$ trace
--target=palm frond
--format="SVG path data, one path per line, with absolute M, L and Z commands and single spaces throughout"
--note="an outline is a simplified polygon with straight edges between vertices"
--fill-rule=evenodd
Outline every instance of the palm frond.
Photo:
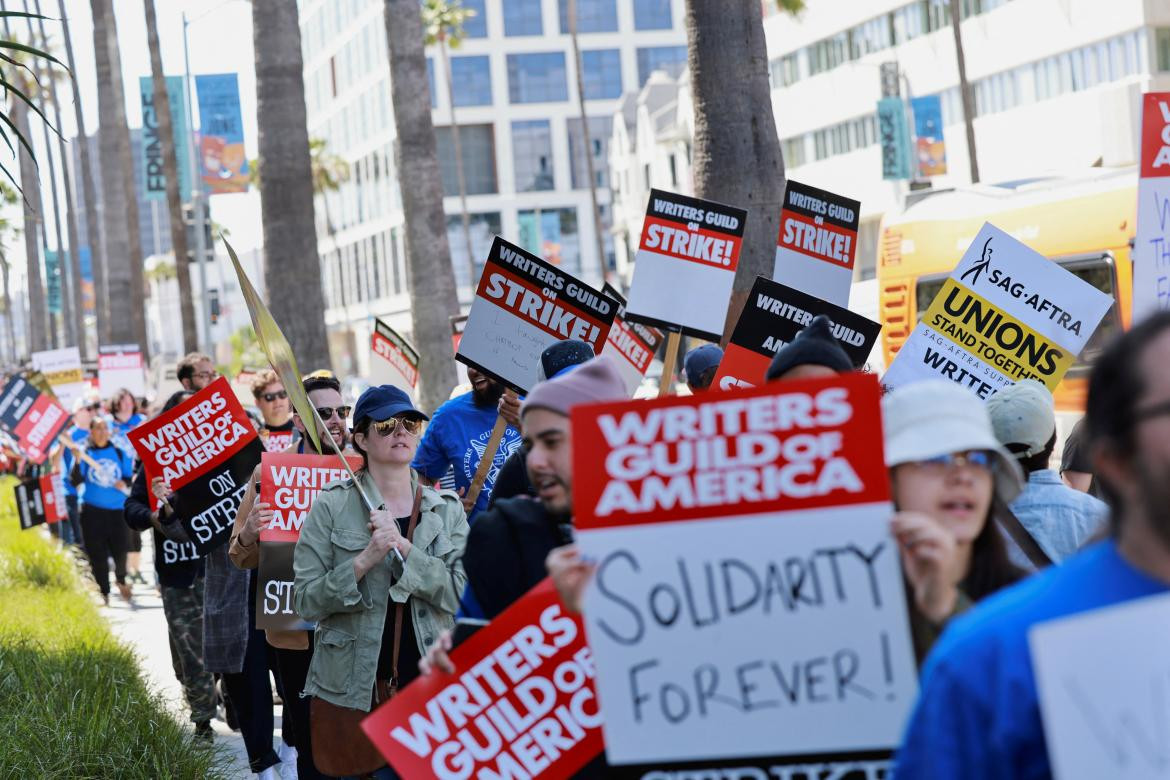
M 19 130 L 8 116 L 6 112 L 0 110 L 0 122 L 8 126 L 16 136 L 18 141 L 26 150 L 35 167 L 39 168 L 35 153 L 30 143 Z
M 36 47 L 9 40 L 0 40 L 0 48 L 5 48 L 24 52 L 53 62 L 72 75 L 67 66 L 50 53 Z
M 10 82 L 6 80 L 2 73 L 0 73 L 0 86 L 14 93 L 40 117 L 53 133 L 63 140 L 65 140 L 58 130 L 36 104 L 23 92 Z M 4 112 L 0 110 L 0 117 L 4 118 Z

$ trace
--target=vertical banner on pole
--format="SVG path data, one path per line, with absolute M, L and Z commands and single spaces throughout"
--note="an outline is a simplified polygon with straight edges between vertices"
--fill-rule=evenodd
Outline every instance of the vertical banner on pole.
M 941 108 L 941 99 L 937 94 L 910 99 L 912 111 L 914 117 L 917 173 L 919 178 L 926 178 L 947 173 L 946 153 Z
M 141 169 L 143 174 L 140 186 L 144 197 L 149 200 L 166 200 L 166 184 L 158 117 L 154 107 L 153 78 L 148 75 L 139 78 L 143 124 Z M 182 76 L 167 76 L 165 80 L 172 121 L 175 151 L 179 173 L 179 190 L 181 199 L 186 200 L 191 191 L 189 157 L 190 130 L 187 119 L 184 80 Z
M 249 170 L 245 149 L 238 86 L 237 73 L 194 76 L 200 120 L 200 151 L 201 174 L 205 187 L 212 194 L 247 192 L 249 184 Z
M 878 129 L 881 150 L 882 178 L 888 180 L 904 180 L 910 178 L 910 163 L 908 150 L 909 132 L 904 103 L 900 98 L 888 97 L 878 101 L 877 107 Z

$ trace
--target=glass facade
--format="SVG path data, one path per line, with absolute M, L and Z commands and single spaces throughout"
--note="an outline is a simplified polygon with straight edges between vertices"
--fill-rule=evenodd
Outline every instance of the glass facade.
M 489 56 L 463 56 L 450 58 L 454 105 L 458 107 L 492 105 L 492 95 L 490 65 Z
M 644 86 L 650 75 L 653 71 L 661 69 L 666 71 L 673 77 L 680 76 L 687 63 L 687 46 L 665 46 L 641 48 L 636 49 L 639 86 Z
M 500 212 L 469 213 L 470 241 L 476 267 L 476 278 L 481 273 L 495 235 L 502 233 Z M 469 282 L 469 266 L 467 254 L 467 241 L 464 235 L 461 213 L 447 214 L 446 228 L 455 277 L 457 286 L 467 286 Z
M 618 28 L 616 4 L 615 0 L 576 0 L 577 20 L 577 33 L 617 32 Z M 568 12 L 569 0 L 559 0 L 559 13 L 560 31 L 564 34 L 570 33 L 570 28 L 568 22 Z
M 555 208 L 536 210 L 522 210 L 518 212 L 519 244 L 528 251 L 541 257 L 548 262 L 574 275 L 580 273 L 580 248 L 576 210 L 572 208 Z
M 599 99 L 618 98 L 622 95 L 621 54 L 619 49 L 581 51 L 582 71 L 584 86 L 584 98 L 589 99 Z
M 564 52 L 547 52 L 545 53 L 513 54 L 507 55 L 507 65 L 510 103 L 527 103 L 564 101 L 568 99 L 565 57 Z
M 480 125 L 459 125 L 459 133 L 467 195 L 492 194 L 498 192 L 493 125 Z M 459 192 L 453 140 L 450 126 L 435 127 L 437 150 L 445 196 L 457 196 Z
M 671 4 L 670 0 L 634 0 L 634 21 L 636 30 L 655 30 L 670 29 L 672 25 Z
M 485 0 L 460 0 L 462 7 L 475 13 L 464 20 L 464 35 L 468 38 L 487 38 L 487 20 L 485 4 Z
M 542 34 L 541 0 L 500 0 L 504 19 L 504 31 L 506 36 L 529 36 Z
M 603 189 L 609 186 L 608 165 L 608 146 L 612 131 L 612 117 L 589 117 L 589 131 L 596 185 Z M 571 118 L 566 121 L 571 171 L 571 184 L 574 189 L 584 189 L 589 187 L 587 159 L 584 155 L 584 142 L 580 118 Z
M 550 124 L 548 120 L 531 120 L 512 122 L 512 137 L 515 183 L 516 192 L 542 191 L 554 189 L 553 156 Z

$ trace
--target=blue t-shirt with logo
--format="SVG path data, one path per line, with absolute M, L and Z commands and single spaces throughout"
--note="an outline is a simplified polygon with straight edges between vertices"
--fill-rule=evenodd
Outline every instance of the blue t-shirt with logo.
M 103 509 L 120 510 L 125 506 L 126 494 L 114 486 L 119 479 L 129 485 L 133 475 L 133 460 L 119 448 L 111 443 L 99 448 L 91 446 L 86 449 L 86 453 L 97 463 L 97 469 L 84 461 L 80 462 L 80 471 L 84 480 L 80 486 L 81 503 Z
M 475 405 L 472 392 L 468 392 L 444 403 L 434 414 L 422 438 L 412 467 L 428 480 L 438 481 L 451 467 L 457 489 L 465 489 L 469 487 L 484 453 L 498 414 L 495 404 L 482 407 Z M 507 458 L 521 447 L 521 435 L 515 428 L 508 426 L 488 472 L 484 485 L 468 518 L 469 522 L 480 511 L 486 508 L 496 477 Z
M 145 419 L 142 415 L 136 413 L 124 422 L 120 422 L 113 416 L 109 417 L 109 425 L 111 433 L 111 439 L 118 448 L 129 454 L 132 459 L 136 458 L 136 452 L 126 434 L 143 423 Z
M 71 471 L 76 458 L 72 449 L 65 447 L 63 455 L 63 472 L 66 478 L 63 480 L 64 484 L 64 489 L 66 496 L 79 496 L 78 487 L 74 486 L 68 476 Z M 67 434 L 73 442 L 82 445 L 88 437 L 88 431 L 73 425 L 68 429 Z
M 1137 570 L 1120 555 L 1113 540 L 1097 543 L 1075 556 L 987 599 L 951 624 L 933 649 L 923 669 L 920 694 L 896 758 L 893 779 L 947 778 L 953 780 L 1045 778 L 1051 776 L 1028 640 L 1029 630 L 1039 623 L 1144 597 L 1165 593 L 1170 587 Z

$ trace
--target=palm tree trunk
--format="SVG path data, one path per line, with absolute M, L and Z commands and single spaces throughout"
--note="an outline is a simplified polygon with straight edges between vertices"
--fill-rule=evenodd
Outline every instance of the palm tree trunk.
M 970 176 L 972 184 L 980 182 L 974 127 L 974 100 L 967 77 L 964 52 L 961 31 L 961 4 L 955 0 L 950 0 L 950 11 L 958 70 L 960 95 L 962 103 L 969 161 Z
M 86 132 L 77 78 L 70 78 L 77 131 L 76 141 L 79 146 L 79 158 L 80 172 L 75 171 L 74 188 L 79 174 L 85 205 L 84 215 L 94 288 L 96 329 L 97 333 L 96 343 L 110 342 L 108 299 L 106 280 L 106 258 L 102 236 L 103 227 L 97 217 L 96 190 L 94 184 L 89 142 Z M 70 30 L 64 0 L 58 1 L 68 66 L 71 72 L 76 73 Z M 77 288 L 74 295 L 80 300 L 80 257 L 75 255 Z M 82 348 L 82 355 L 86 354 L 88 347 L 86 343 Z M 84 317 L 83 307 L 79 304 L 78 308 Z
M 15 321 L 10 292 L 10 270 L 8 261 L 5 256 L 0 255 L 0 281 L 2 281 L 2 292 L 6 323 L 6 341 L 8 348 L 7 360 L 11 363 L 18 363 L 15 329 Z
M 19 151 L 19 162 L 23 195 L 23 217 L 26 258 L 27 291 L 30 314 L 27 323 L 29 352 L 41 351 L 47 348 L 49 332 L 44 287 L 42 282 L 40 255 L 37 239 L 41 214 L 41 194 L 37 167 L 22 145 Z M 26 138 L 31 138 L 28 109 L 18 98 L 13 98 L 9 115 L 20 133 Z
M 567 11 L 577 84 L 578 105 L 582 129 L 583 152 L 585 157 L 590 191 L 597 251 L 598 279 L 605 279 L 605 254 L 603 233 L 593 160 L 591 136 L 586 109 L 584 89 L 583 62 L 580 53 L 577 31 L 577 19 L 576 0 L 568 0 L 568 7 Z
M 145 287 L 142 263 L 138 210 L 132 156 L 125 110 L 125 103 L 115 18 L 111 0 L 91 0 L 94 30 L 95 60 L 98 88 L 103 201 L 107 256 L 107 295 L 121 307 L 117 316 L 110 316 L 110 338 L 113 342 L 138 344 L 146 361 L 149 357 L 145 319 Z
M 723 337 L 725 344 L 740 314 L 757 274 L 771 277 L 774 267 L 785 172 L 772 109 L 761 4 L 743 1 L 730 3 L 725 0 L 686 0 L 686 24 L 689 48 L 688 59 L 693 90 L 694 128 L 693 166 L 696 196 L 748 209 L 745 233 Z
M 297 4 L 283 0 L 253 0 L 254 41 L 260 162 L 262 166 L 260 182 L 265 259 L 265 280 L 269 308 L 292 347 L 300 366 L 308 371 L 331 366 L 326 331 L 320 265 L 314 215 L 313 189 L 304 92 L 302 51 Z
M 82 361 L 88 360 L 81 286 L 81 277 L 77 215 L 71 187 L 69 183 L 69 167 L 65 140 L 60 133 L 63 129 L 60 102 L 57 90 L 56 80 L 50 79 L 47 85 L 54 112 L 54 122 L 59 132 L 57 137 L 58 153 L 61 161 L 68 246 L 67 264 L 63 258 L 62 268 L 68 270 L 68 320 L 71 330 L 71 344 L 77 344 Z M 47 40 L 43 18 L 39 23 L 42 42 Z M 36 13 L 41 14 L 41 0 L 36 0 L 35 5 Z
M 449 317 L 458 313 L 459 308 L 447 234 L 441 181 L 431 114 L 420 5 L 417 0 L 384 0 L 384 16 L 390 64 L 391 92 L 397 138 L 395 152 L 400 181 L 412 183 L 402 191 L 406 226 L 406 253 L 412 305 L 411 310 L 413 336 L 420 355 L 420 399 L 423 410 L 432 410 L 445 401 L 457 379 L 448 330 Z
M 146 22 L 153 83 L 153 105 L 161 146 L 167 201 L 169 210 L 171 235 L 179 293 L 180 312 L 184 353 L 189 353 L 198 350 L 198 335 L 194 308 L 181 196 L 179 191 L 180 180 L 170 103 L 162 64 L 156 18 L 154 0 L 143 0 Z
M 450 128 L 452 136 L 461 209 L 461 219 L 468 266 L 470 296 L 474 296 L 476 285 L 475 271 L 476 265 L 471 243 L 469 214 L 466 196 L 466 184 L 461 147 L 461 142 L 454 102 L 453 81 L 445 36 L 441 36 L 439 42 L 440 55 L 446 83 L 449 101 Z

